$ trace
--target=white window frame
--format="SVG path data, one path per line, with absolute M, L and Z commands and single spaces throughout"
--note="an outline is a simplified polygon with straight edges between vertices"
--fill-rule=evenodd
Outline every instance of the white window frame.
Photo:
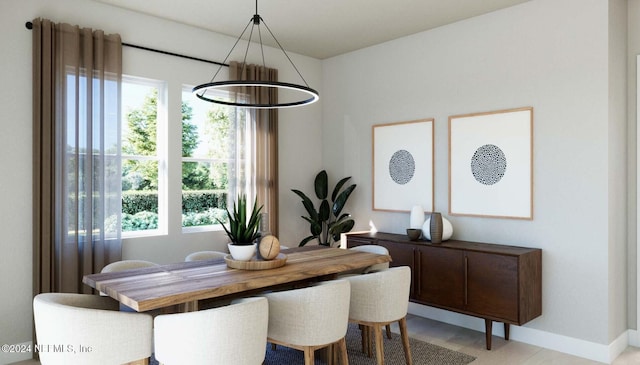
M 158 228 L 154 229 L 133 231 L 122 231 L 122 237 L 127 238 L 166 235 L 168 231 L 168 205 L 167 196 L 168 192 L 167 183 L 167 178 L 168 174 L 167 163 L 168 152 L 166 140 L 167 119 L 167 84 L 165 81 L 129 75 L 122 75 L 123 88 L 125 83 L 139 84 L 145 86 L 154 87 L 158 89 L 156 132 L 156 156 L 121 155 L 121 160 L 158 161 Z M 122 107 L 121 114 L 121 118 L 123 125 L 127 123 L 126 114 L 127 110 Z
M 182 232 L 185 233 L 203 232 L 212 231 L 222 231 L 223 229 L 221 224 L 213 224 L 210 225 L 182 227 Z M 229 165 L 238 163 L 232 158 L 226 159 L 202 158 L 196 157 L 181 157 L 181 162 L 200 162 L 212 164 L 222 162 L 227 162 Z M 229 204 L 232 204 L 233 200 L 230 194 L 236 190 L 229 186 L 227 192 L 227 206 L 230 208 Z M 192 85 L 185 84 L 182 88 L 182 92 L 189 92 L 193 89 Z M 211 90 L 207 92 L 209 93 L 228 94 L 223 91 L 217 90 Z M 235 180 L 230 175 L 229 178 L 230 183 Z M 245 110 L 242 112 L 249 114 L 249 111 Z

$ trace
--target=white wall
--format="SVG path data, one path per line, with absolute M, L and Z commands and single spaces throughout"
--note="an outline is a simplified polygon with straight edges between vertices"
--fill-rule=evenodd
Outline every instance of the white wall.
M 628 0 L 627 21 L 628 52 L 627 63 L 627 128 L 628 150 L 627 156 L 628 186 L 628 217 L 627 221 L 628 227 L 628 243 L 627 260 L 629 268 L 628 275 L 628 296 L 629 300 L 628 311 L 629 315 L 628 322 L 629 328 L 638 329 L 637 322 L 638 302 L 637 298 L 638 292 L 637 287 L 638 283 L 637 276 L 637 221 L 638 217 L 637 210 L 637 171 L 637 131 L 637 83 L 637 57 L 640 53 L 640 0 Z
M 627 189 L 628 183 L 627 170 L 627 90 L 626 86 L 627 80 L 627 1 L 609 1 L 609 40 L 609 91 L 608 95 L 609 109 L 608 125 L 609 187 L 609 230 L 609 252 L 608 256 L 609 276 L 609 319 L 609 330 L 607 343 L 615 340 L 627 327 L 627 265 L 617 263 L 626 263 L 627 247 L 627 202 L 628 198 Z
M 3 234 L 0 244 L 0 291 L 4 299 L 0 308 L 0 344 L 13 344 L 32 341 L 32 239 L 31 226 L 32 182 L 31 161 L 32 157 L 31 72 L 32 33 L 24 27 L 25 22 L 38 17 L 104 30 L 108 33 L 120 33 L 124 42 L 176 52 L 207 59 L 222 60 L 236 39 L 179 24 L 145 16 L 89 0 L 24 0 L 20 1 L 0 0 L 0 44 L 3 50 L 0 72 L 0 124 L 0 158 L 4 173 L 0 175 L 0 224 Z M 292 225 L 287 222 L 300 220 L 301 205 L 290 189 L 306 186 L 308 178 L 321 169 L 321 140 L 317 137 L 321 130 L 321 107 L 318 103 L 307 107 L 280 111 L 280 169 L 281 241 L 295 244 L 306 234 L 304 225 Z M 167 236 L 123 241 L 123 258 L 145 258 L 160 262 L 180 261 L 190 251 L 222 243 L 224 239 L 220 232 L 195 233 L 183 236 L 179 227 L 172 227 Z M 201 81 L 211 79 L 216 66 L 124 48 L 124 73 L 134 71 L 150 77 L 160 74 L 170 83 L 180 83 L 171 73 L 171 69 L 189 69 L 195 75 L 201 72 Z M 321 93 L 321 62 L 311 58 L 289 54 L 309 84 Z M 294 69 L 288 68 L 288 60 L 272 58 L 280 53 L 273 49 L 265 49 L 268 66 L 280 68 L 280 80 L 297 80 Z M 16 356 L 0 352 L 0 364 L 17 360 Z M 178 101 L 179 96 L 174 94 L 168 97 Z
M 609 40 L 609 4 L 599 0 L 534 0 L 520 5 L 330 59 L 324 62 L 324 77 L 323 132 L 325 143 L 324 160 L 332 172 L 353 174 L 360 185 L 352 202 L 358 229 L 366 229 L 370 219 L 383 231 L 403 233 L 408 224 L 409 214 L 373 212 L 371 201 L 371 125 L 435 117 L 435 210 L 448 213 L 448 116 L 526 106 L 534 107 L 534 221 L 483 218 L 449 217 L 454 227 L 454 238 L 543 248 L 543 315 L 527 324 L 528 328 L 598 344 L 608 344 L 624 331 L 626 258 L 622 254 L 626 245 L 625 222 L 625 168 L 624 105 L 608 98 L 620 92 L 620 73 L 626 72 L 626 65 L 609 59 L 610 54 L 620 56 L 619 39 Z M 612 16 L 627 16 L 623 13 L 614 9 Z
M 525 326 L 525 335 L 520 340 L 535 342 L 528 332 L 604 350 L 625 328 L 624 290 L 635 296 L 635 277 L 625 285 L 625 241 L 629 252 L 635 252 L 635 227 L 629 227 L 630 237 L 612 230 L 626 230 L 622 221 L 631 221 L 622 211 L 626 196 L 617 195 L 627 177 L 616 156 L 635 149 L 635 133 L 625 138 L 618 108 L 621 78 L 618 62 L 621 47 L 615 22 L 620 19 L 621 8 L 600 0 L 534 0 L 520 5 L 320 62 L 294 55 L 294 60 L 311 85 L 321 91 L 321 103 L 310 107 L 280 111 L 280 235 L 284 243 L 295 242 L 305 235 L 308 226 L 298 217 L 304 212 L 290 188 L 311 189 L 314 173 L 325 167 L 333 178 L 350 175 L 358 186 L 348 208 L 358 221 L 355 230 L 367 229 L 370 218 L 383 231 L 402 233 L 408 224 L 409 214 L 371 212 L 371 126 L 375 124 L 435 117 L 435 209 L 447 214 L 447 119 L 450 115 L 526 106 L 534 106 L 534 221 L 479 218 L 449 217 L 454 226 L 454 238 L 543 248 L 543 315 Z M 0 225 L 4 233 L 0 245 L 0 291 L 6 299 L 0 308 L 0 343 L 18 343 L 31 341 L 31 170 L 31 32 L 24 29 L 24 22 L 38 16 L 120 33 L 125 41 L 212 59 L 230 48 L 233 39 L 84 0 L 0 0 L 0 43 L 3 47 L 0 98 L 0 157 L 5 173 L 0 175 Z M 221 240 L 214 233 L 194 234 L 186 239 L 176 231 L 170 236 L 125 242 L 125 258 L 141 257 L 166 262 L 182 256 L 186 252 Z M 639 38 L 632 33 L 639 25 L 638 0 L 629 0 L 629 55 L 640 52 Z M 156 73 L 168 66 L 204 68 L 158 56 L 146 65 Z M 126 63 L 149 56 L 137 51 L 125 50 Z M 629 105 L 628 130 L 635 130 L 635 106 Z M 631 83 L 627 100 L 635 100 L 635 83 Z M 634 159 L 628 158 L 627 169 L 635 171 Z M 630 271 L 636 272 L 635 259 L 629 259 Z M 0 353 L 0 364 L 12 359 Z M 629 317 L 635 318 L 635 308 L 629 308 Z
M 4 172 L 0 176 L 0 226 L 3 233 L 0 242 L 0 289 L 4 292 L 3 296 L 4 300 L 0 308 L 0 343 L 14 344 L 31 340 L 32 317 L 31 312 L 32 287 L 31 208 L 32 199 L 31 180 L 32 132 L 31 123 L 31 33 L 24 28 L 24 16 L 19 10 L 18 2 L 6 1 L 0 2 L 0 43 L 3 49 L 2 62 L 3 66 L 0 70 L 0 82 L 3 86 L 0 90 L 0 154 L 2 161 L 1 165 Z M 0 352 L 0 362 L 10 355 Z

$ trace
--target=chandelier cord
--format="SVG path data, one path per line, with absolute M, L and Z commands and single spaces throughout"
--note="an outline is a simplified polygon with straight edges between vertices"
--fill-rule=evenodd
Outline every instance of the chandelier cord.
M 263 67 L 266 71 L 266 64 L 265 60 L 263 43 L 262 38 L 262 34 L 260 26 L 260 22 L 264 22 L 258 11 L 258 0 L 256 0 L 255 3 L 255 8 L 254 25 L 255 27 L 256 21 L 255 19 L 257 16 L 258 20 L 258 30 L 260 45 L 262 60 Z
M 227 61 L 235 48 L 248 28 L 251 23 L 253 19 L 251 19 L 247 24 L 244 29 L 242 33 L 240 35 L 236 40 L 233 46 L 229 52 L 224 59 L 223 64 L 226 64 Z M 213 81 L 221 70 L 222 66 L 220 66 L 214 75 L 209 82 L 213 82 Z
M 266 65 L 264 53 L 264 49 L 262 40 L 262 36 L 261 29 L 260 25 L 258 25 L 258 31 L 260 43 L 260 47 L 262 59 L 263 68 L 266 69 Z M 261 20 L 262 20 L 261 16 L 260 19 Z
M 256 13 L 249 21 L 238 38 L 236 40 L 233 46 L 221 63 L 226 63 L 235 48 L 244 35 L 251 24 L 253 22 L 249 36 L 243 60 L 243 65 L 240 74 L 241 76 L 244 71 L 254 29 L 256 22 L 256 17 L 258 20 L 258 29 L 263 67 L 266 68 L 262 38 L 260 28 L 260 24 L 263 24 L 280 49 L 286 57 L 291 65 L 308 88 L 309 85 L 290 57 L 261 16 Z M 209 82 L 213 82 L 222 68 L 221 65 Z M 256 11 L 257 9 L 257 0 L 256 1 Z
M 286 108 L 310 104 L 315 102 L 319 99 L 319 95 L 317 91 L 311 88 L 289 55 L 273 33 L 265 21 L 258 13 L 258 0 L 255 0 L 256 12 L 247 24 L 229 52 L 223 62 L 227 61 L 247 31 L 249 24 L 253 23 L 247 43 L 240 71 L 239 80 L 234 80 L 214 82 L 222 67 L 219 67 L 210 81 L 211 82 L 195 86 L 192 91 L 198 98 L 213 103 L 231 106 L 251 108 Z M 261 23 L 263 24 L 279 48 L 303 82 L 305 86 L 286 82 L 249 79 L 245 73 L 248 68 L 247 61 L 249 50 L 253 42 L 253 35 L 255 31 L 255 26 L 258 26 L 257 35 L 260 46 L 260 55 L 262 59 L 262 68 L 266 70 L 266 63 L 262 32 L 260 27 Z M 241 102 L 235 101 L 227 101 L 220 97 L 215 95 L 209 97 L 204 95 L 210 90 L 223 89 L 230 87 L 251 87 L 284 89 L 293 90 L 307 95 L 303 98 L 285 102 L 264 102 L 254 103 L 245 101 Z
M 243 59 L 242 66 L 240 73 L 240 79 L 244 73 L 246 66 L 246 61 L 249 50 L 251 43 L 255 26 L 256 16 L 255 14 L 254 16 L 250 22 L 253 21 L 253 26 L 252 24 L 251 30 L 249 34 L 249 37 L 245 51 Z
M 289 56 L 288 54 L 274 35 L 271 31 L 267 24 L 263 19 L 262 21 L 263 23 L 279 47 L 281 51 L 285 54 L 286 57 L 289 61 L 292 66 L 298 74 L 307 87 L 309 87 L 309 85 L 304 78 Z

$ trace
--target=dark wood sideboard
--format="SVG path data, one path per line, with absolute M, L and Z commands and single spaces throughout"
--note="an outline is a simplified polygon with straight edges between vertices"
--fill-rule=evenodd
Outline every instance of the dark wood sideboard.
M 541 315 L 542 311 L 541 249 L 454 240 L 445 241 L 440 244 L 434 244 L 429 241 L 411 241 L 404 235 L 379 232 L 347 235 L 347 247 L 372 244 L 383 246 L 388 249 L 392 259 L 391 266 L 409 266 L 412 270 L 412 278 L 410 298 L 413 302 L 483 318 L 485 322 L 486 348 L 491 350 L 492 321 L 504 322 L 505 339 L 509 340 L 509 324 L 521 325 Z

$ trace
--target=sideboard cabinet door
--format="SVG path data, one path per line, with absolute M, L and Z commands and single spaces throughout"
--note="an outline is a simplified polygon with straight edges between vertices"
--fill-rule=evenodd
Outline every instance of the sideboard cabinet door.
M 415 262 L 414 251 L 412 246 L 403 245 L 390 241 L 382 240 L 378 240 L 377 244 L 387 249 L 392 259 L 390 263 L 390 267 L 407 266 L 411 269 L 410 297 L 414 297 L 416 292 L 416 276 L 417 278 Z
M 480 313 L 484 316 L 492 319 L 518 324 L 518 305 L 519 301 L 518 290 L 518 257 L 474 252 L 464 252 L 465 271 L 467 284 L 464 310 L 474 313 Z
M 409 266 L 413 271 L 415 262 L 414 261 L 414 253 L 413 247 L 400 245 L 396 243 L 382 240 L 378 240 L 377 244 L 387 249 L 393 261 L 389 263 L 391 267 L 404 266 Z
M 464 305 L 464 277 L 462 274 L 464 270 L 464 261 L 463 256 L 464 252 L 460 250 L 448 250 L 437 247 L 423 246 L 416 247 L 416 288 L 415 299 L 426 304 L 447 309 L 461 309 Z

